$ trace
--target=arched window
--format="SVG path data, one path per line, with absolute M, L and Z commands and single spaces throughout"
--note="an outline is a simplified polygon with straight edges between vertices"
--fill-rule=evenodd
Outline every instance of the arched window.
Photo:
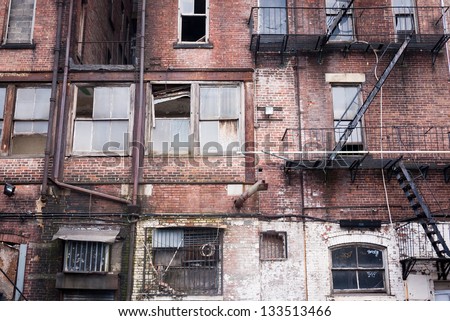
M 386 288 L 384 254 L 384 249 L 376 246 L 364 244 L 352 244 L 338 247 L 331 249 L 332 269 L 332 283 L 334 292 L 345 291 L 378 292 L 384 292 Z

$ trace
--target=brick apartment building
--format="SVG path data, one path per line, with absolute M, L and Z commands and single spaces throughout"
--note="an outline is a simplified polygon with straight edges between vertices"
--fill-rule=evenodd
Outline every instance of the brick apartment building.
M 0 197 L 0 300 L 158 300 L 162 299 L 239 300 L 450 300 L 450 111 L 449 0 L 393 0 L 245 0 L 233 1 L 195 0 L 0 0 L 0 183 L 4 192 Z

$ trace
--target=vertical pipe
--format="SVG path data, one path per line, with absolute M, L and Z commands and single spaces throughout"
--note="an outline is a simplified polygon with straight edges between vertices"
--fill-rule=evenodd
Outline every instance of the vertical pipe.
M 74 0 L 70 0 L 68 26 L 66 42 L 66 47 L 64 67 L 63 84 L 62 88 L 60 109 L 58 115 L 57 130 L 56 141 L 57 139 L 56 149 L 54 159 L 53 176 L 59 179 L 60 177 L 61 166 L 63 150 L 62 146 L 64 145 L 63 142 L 64 121 L 66 106 L 67 87 L 68 79 L 69 60 L 70 50 L 70 44 L 72 31 L 73 9 Z
M 48 126 L 46 142 L 44 161 L 44 168 L 42 184 L 41 197 L 42 200 L 45 200 L 47 191 L 49 170 L 50 155 L 52 148 L 53 128 L 55 115 L 56 101 L 57 91 L 58 69 L 60 56 L 61 46 L 62 15 L 63 13 L 63 0 L 56 0 L 57 8 L 57 20 L 55 45 L 52 75 L 51 95 L 50 100 L 50 106 Z

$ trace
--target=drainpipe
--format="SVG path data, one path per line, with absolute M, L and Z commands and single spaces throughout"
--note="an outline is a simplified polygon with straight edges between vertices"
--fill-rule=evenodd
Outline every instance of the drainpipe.
M 267 190 L 268 188 L 268 184 L 266 184 L 264 180 L 259 180 L 242 194 L 239 198 L 234 201 L 234 206 L 238 209 L 242 208 L 244 202 L 250 197 L 254 194 L 259 191 Z
M 64 65 L 63 83 L 62 87 L 60 109 L 58 115 L 56 138 L 56 148 L 54 157 L 53 172 L 52 178 L 49 179 L 56 185 L 61 188 L 64 188 L 91 195 L 93 195 L 110 200 L 125 204 L 131 204 L 129 200 L 113 196 L 108 194 L 95 191 L 64 183 L 59 179 L 62 175 L 62 167 L 64 152 L 64 130 L 65 128 L 64 123 L 66 112 L 66 104 L 69 66 L 70 48 L 70 43 L 72 34 L 73 10 L 74 0 L 70 0 L 68 26 L 66 42 L 66 49 Z M 51 148 L 51 141 L 49 141 L 53 135 L 48 135 L 47 143 Z M 48 179 L 48 171 L 46 175 Z M 56 88 L 55 90 L 55 96 L 56 94 Z
M 41 200 L 45 202 L 46 201 L 47 193 L 49 170 L 50 155 L 52 148 L 52 137 L 55 113 L 56 103 L 57 89 L 58 71 L 61 48 L 61 36 L 62 24 L 63 4 L 63 0 L 56 0 L 57 8 L 57 25 L 54 55 L 54 59 L 53 63 L 51 92 L 49 117 L 47 134 L 45 151 L 44 164 L 44 168 L 42 185 L 41 194 Z
M 131 214 L 138 214 L 139 210 L 138 201 L 139 179 L 140 172 L 139 168 L 143 143 L 143 123 L 145 119 L 144 108 L 144 69 L 145 39 L 145 24 L 146 0 L 142 0 L 141 17 L 140 56 L 139 87 L 138 108 L 137 112 L 135 136 L 133 147 L 133 174 L 133 184 L 132 201 L 130 209 L 133 213 Z M 136 244 L 136 233 L 137 217 L 130 222 L 130 247 L 128 261 L 127 290 L 127 300 L 131 302 L 132 298 L 133 288 L 134 252 Z

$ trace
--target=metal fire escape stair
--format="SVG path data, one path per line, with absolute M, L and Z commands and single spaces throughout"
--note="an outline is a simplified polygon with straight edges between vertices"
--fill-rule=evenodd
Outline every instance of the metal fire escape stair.
M 404 41 L 389 64 L 384 71 L 372 90 L 369 94 L 364 102 L 359 108 L 355 116 L 351 121 L 340 137 L 333 150 L 330 154 L 328 158 L 331 161 L 336 160 L 335 159 L 338 154 L 343 148 L 345 144 L 351 135 L 354 129 L 357 127 L 363 116 L 385 82 L 394 67 L 404 52 L 411 40 L 411 36 L 407 36 Z
M 437 268 L 440 279 L 446 280 L 450 270 L 450 250 L 445 241 L 436 223 L 436 221 L 429 209 L 418 189 L 412 177 L 402 161 L 400 160 L 394 164 L 392 170 L 409 203 L 424 230 L 426 235 L 432 246 L 437 256 Z M 410 258 L 401 261 L 403 269 L 403 278 L 406 279 L 413 266 L 417 262 L 417 258 Z

